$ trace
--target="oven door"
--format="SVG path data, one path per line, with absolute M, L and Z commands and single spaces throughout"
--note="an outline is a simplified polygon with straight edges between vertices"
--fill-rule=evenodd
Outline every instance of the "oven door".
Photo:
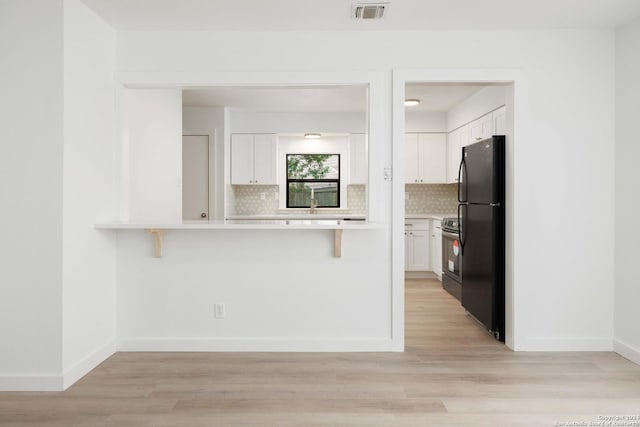
M 462 283 L 462 265 L 461 246 L 458 234 L 449 232 L 443 230 L 442 235 L 442 263 L 443 275 L 445 275 L 459 283 Z

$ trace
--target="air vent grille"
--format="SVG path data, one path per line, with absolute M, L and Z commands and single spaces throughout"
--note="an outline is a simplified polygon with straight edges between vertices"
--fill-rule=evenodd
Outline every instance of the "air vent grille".
M 377 19 L 381 19 L 384 15 L 386 4 L 358 4 L 353 6 L 353 17 L 356 19 L 362 19 L 366 20 Z

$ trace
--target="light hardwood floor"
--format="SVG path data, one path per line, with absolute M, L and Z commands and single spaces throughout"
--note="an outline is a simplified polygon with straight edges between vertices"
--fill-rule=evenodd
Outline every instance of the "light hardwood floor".
M 613 353 L 566 353 L 512 352 L 481 330 L 452 297 L 442 290 L 437 280 L 407 280 L 406 303 L 406 353 L 117 353 L 64 393 L 0 393 L 0 426 L 54 425 L 59 426 L 358 426 L 552 426 L 570 422 L 597 425 L 602 416 L 635 416 L 633 423 L 616 425 L 640 426 L 640 367 Z

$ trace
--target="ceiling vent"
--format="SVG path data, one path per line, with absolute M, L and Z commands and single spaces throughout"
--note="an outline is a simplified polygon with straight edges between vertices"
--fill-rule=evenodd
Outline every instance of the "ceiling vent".
M 352 17 L 355 19 L 368 20 L 377 19 L 381 19 L 383 16 L 388 3 L 367 3 L 365 4 L 354 4 L 352 9 L 353 13 Z

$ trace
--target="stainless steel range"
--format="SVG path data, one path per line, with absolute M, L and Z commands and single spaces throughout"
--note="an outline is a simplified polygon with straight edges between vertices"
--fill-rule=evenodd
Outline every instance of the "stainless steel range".
M 462 258 L 460 238 L 460 229 L 457 217 L 451 218 L 443 218 L 442 225 L 442 280 L 443 288 L 459 300 L 461 299 L 462 287 Z

